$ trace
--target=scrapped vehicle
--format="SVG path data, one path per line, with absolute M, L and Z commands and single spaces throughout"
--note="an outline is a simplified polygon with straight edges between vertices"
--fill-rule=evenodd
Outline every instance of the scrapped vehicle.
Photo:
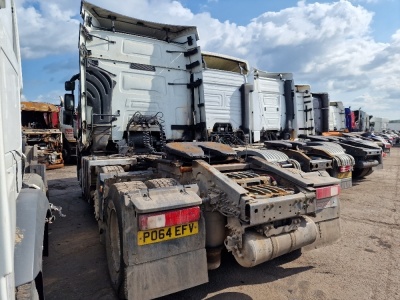
M 105 245 L 111 282 L 120 298 L 133 299 L 152 299 L 208 282 L 208 270 L 217 268 L 221 262 L 221 252 L 223 248 L 232 253 L 239 264 L 245 267 L 255 266 L 296 249 L 317 248 L 336 241 L 340 236 L 340 181 L 322 172 L 305 173 L 295 168 L 284 168 L 261 158 L 248 155 L 241 158 L 229 145 L 209 141 L 201 51 L 197 45 L 198 36 L 196 27 L 160 24 L 123 16 L 83 1 L 79 46 L 80 73 L 65 84 L 68 93 L 64 97 L 65 109 L 75 108 L 74 80 L 79 79 L 79 91 L 78 118 L 79 122 L 77 170 L 84 198 L 93 203 L 101 237 Z
M 58 127 L 62 133 L 63 138 L 62 149 L 63 160 L 68 163 L 76 162 L 76 157 L 77 149 L 76 151 L 77 141 L 77 123 L 75 111 L 75 108 L 71 108 L 71 110 L 67 110 L 61 105 L 59 108 L 59 123 Z M 63 102 L 63 98 L 61 102 Z
M 23 101 L 21 104 L 21 112 L 22 132 L 24 139 L 26 154 L 38 163 L 45 165 L 47 169 L 54 169 L 64 167 L 64 162 L 62 154 L 63 143 L 62 142 L 62 133 L 59 128 L 59 108 L 52 104 L 37 102 L 27 102 Z

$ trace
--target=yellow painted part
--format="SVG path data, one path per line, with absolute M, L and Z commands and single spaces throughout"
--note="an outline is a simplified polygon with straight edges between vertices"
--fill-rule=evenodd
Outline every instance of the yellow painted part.
M 198 222 L 193 222 L 186 224 L 176 225 L 169 227 L 160 228 L 143 231 L 138 231 L 138 245 L 144 245 L 161 242 L 184 237 L 192 235 L 197 234 L 199 229 Z
M 337 178 L 340 179 L 348 178 L 352 177 L 352 171 L 347 171 L 349 172 L 338 173 Z
M 343 132 L 335 131 L 332 131 L 328 132 L 323 132 L 322 135 L 325 136 L 342 136 L 343 134 Z
M 21 110 L 24 111 L 29 111 L 48 112 L 58 112 L 59 110 L 60 109 L 56 106 L 52 104 L 40 102 L 28 102 L 22 101 L 21 104 Z

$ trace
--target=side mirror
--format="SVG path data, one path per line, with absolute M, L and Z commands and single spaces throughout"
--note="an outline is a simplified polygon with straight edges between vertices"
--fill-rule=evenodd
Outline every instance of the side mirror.
M 65 84 L 65 91 L 74 91 L 75 89 L 75 81 L 66 81 Z
M 74 111 L 75 107 L 75 102 L 74 95 L 72 94 L 65 94 L 64 97 L 64 106 L 65 110 L 70 111 Z

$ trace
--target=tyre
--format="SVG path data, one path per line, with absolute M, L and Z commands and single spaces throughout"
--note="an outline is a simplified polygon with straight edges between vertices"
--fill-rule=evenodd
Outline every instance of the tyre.
M 123 226 L 124 222 L 120 198 L 120 194 L 128 192 L 137 189 L 147 188 L 143 182 L 139 181 L 132 181 L 130 182 L 123 182 L 112 185 L 105 201 L 106 212 L 105 213 L 106 227 L 105 238 L 107 261 L 111 283 L 119 298 L 122 299 L 127 299 L 127 289 L 126 266 L 122 255 L 124 246 L 123 233 Z
M 352 177 L 353 179 L 357 179 L 361 178 L 361 174 L 362 174 L 364 169 L 353 168 L 355 169 L 352 172 Z
M 16 300 L 39 300 L 39 296 L 38 292 L 36 288 L 35 280 L 17 287 L 16 289 L 16 293 L 15 294 Z
M 179 184 L 175 179 L 171 178 L 160 178 L 162 179 L 157 179 L 147 180 L 145 183 L 148 188 L 156 188 L 169 187 L 179 185 Z
M 374 172 L 375 171 L 371 168 L 370 167 L 364 176 L 368 176 Z
M 362 169 L 354 169 L 352 175 L 353 178 L 356 179 L 360 179 L 366 176 L 371 174 L 373 172 L 372 168 L 366 168 Z
M 65 139 L 63 139 L 63 147 L 62 152 L 64 163 L 67 164 L 71 163 L 71 157 L 72 153 L 71 152 L 71 148 L 69 142 Z
M 126 299 L 126 281 L 125 266 L 122 254 L 123 244 L 122 215 L 121 206 L 119 198 L 119 192 L 115 185 L 110 190 L 109 194 L 106 200 L 106 229 L 105 238 L 107 261 L 111 283 L 113 287 L 120 299 Z

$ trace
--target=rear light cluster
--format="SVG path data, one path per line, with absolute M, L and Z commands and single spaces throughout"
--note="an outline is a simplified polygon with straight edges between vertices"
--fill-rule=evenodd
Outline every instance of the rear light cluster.
M 177 225 L 184 224 L 200 220 L 200 207 L 196 206 L 198 207 L 194 207 L 176 210 L 159 213 L 155 213 L 142 215 L 139 216 L 139 229 L 144 230 L 167 227 Z
M 331 197 L 339 195 L 340 191 L 340 185 L 335 185 L 331 186 L 319 188 L 316 189 L 316 199 L 322 199 Z
M 350 165 L 346 166 L 340 166 L 339 168 L 339 172 L 347 172 L 352 170 L 352 166 Z
M 391 145 L 387 143 L 386 145 L 385 143 L 385 148 L 391 148 Z

